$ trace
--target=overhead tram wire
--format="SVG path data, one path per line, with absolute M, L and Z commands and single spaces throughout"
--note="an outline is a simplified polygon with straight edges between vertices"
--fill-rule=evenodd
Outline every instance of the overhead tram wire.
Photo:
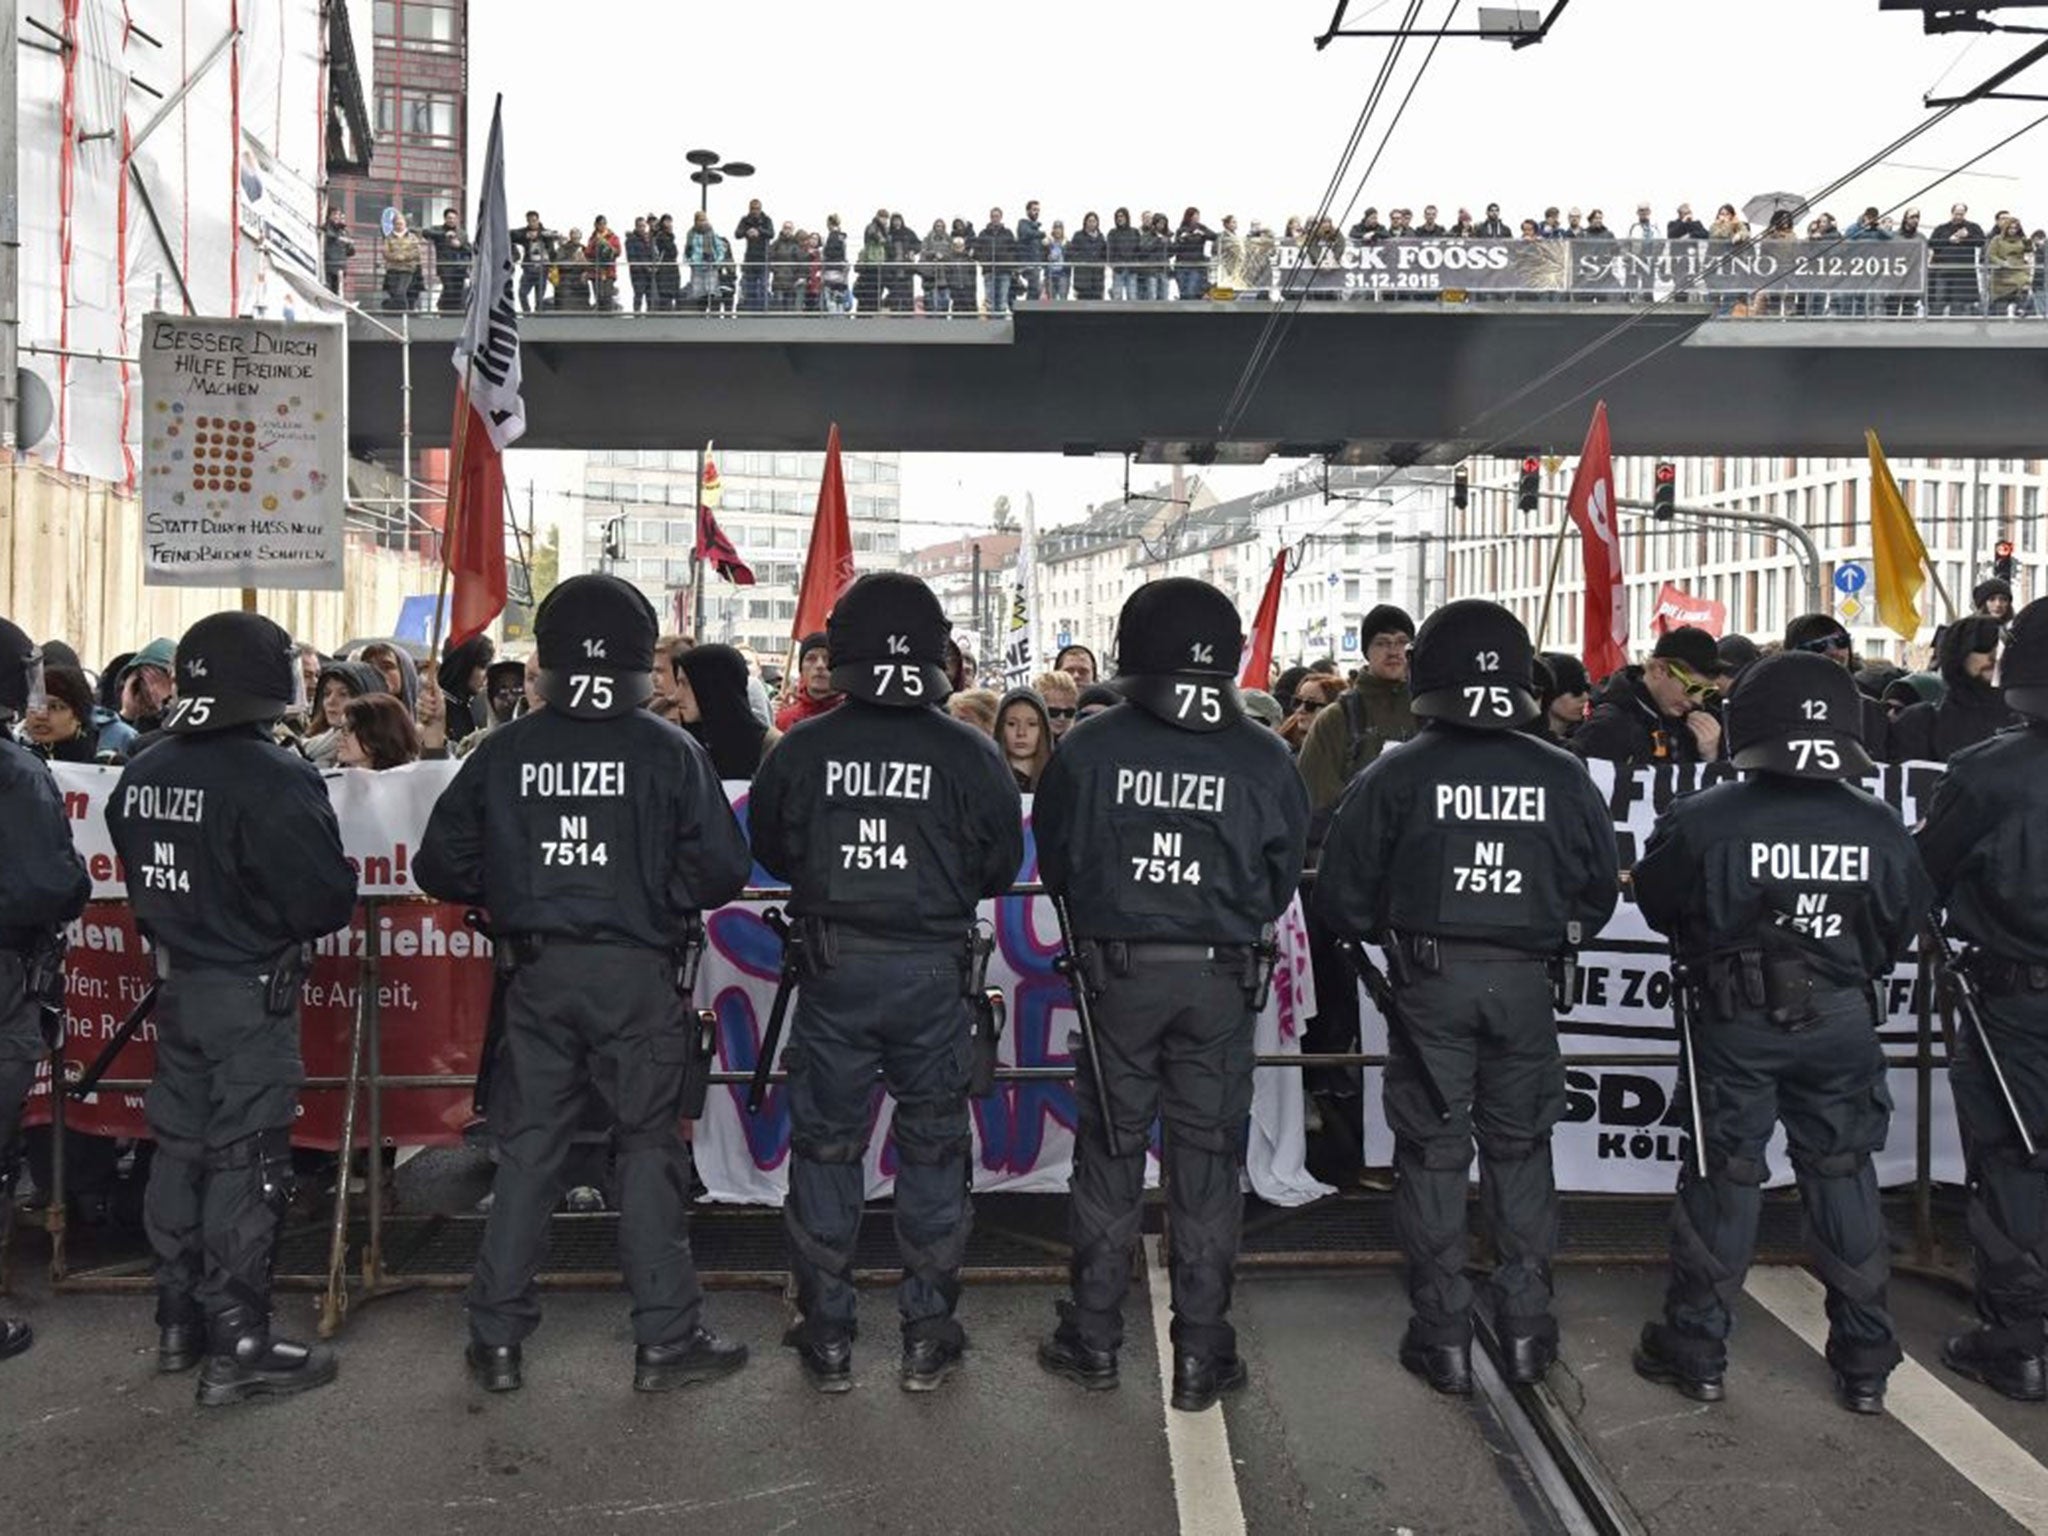
M 1311 233 L 1328 215 L 1391 79 L 1407 40 L 1406 33 L 1421 9 L 1424 0 L 1410 0 L 1402 23 L 1403 33 L 1390 46 L 1313 216 L 1307 231 Z M 1241 372 L 1225 411 L 1226 419 L 1237 408 L 1251 376 L 1280 328 L 1283 306 L 1269 314 Z
M 1348 220 L 1415 95 L 1463 1 L 1453 0 L 1424 58 L 1386 129 L 1364 172 L 1360 175 L 1341 217 L 1340 224 Z M 1292 307 L 1274 315 L 1281 323 L 1272 345 L 1257 362 L 1256 368 L 1241 385 L 1226 412 L 1217 432 L 1218 440 L 1227 440 L 1242 419 L 1279 350 L 1279 345 L 1308 296 L 1305 285 L 1292 301 Z

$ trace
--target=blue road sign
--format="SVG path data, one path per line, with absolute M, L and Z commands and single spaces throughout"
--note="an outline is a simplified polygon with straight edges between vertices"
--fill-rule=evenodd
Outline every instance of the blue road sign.
M 1860 562 L 1847 562 L 1837 566 L 1833 579 L 1834 587 L 1844 595 L 1853 595 L 1861 591 L 1868 583 L 1870 574 L 1867 566 Z

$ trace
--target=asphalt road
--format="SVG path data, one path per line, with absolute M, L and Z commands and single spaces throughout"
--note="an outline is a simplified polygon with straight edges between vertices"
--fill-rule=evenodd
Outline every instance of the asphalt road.
M 360 1306 L 344 1331 L 341 1381 L 304 1398 L 204 1413 L 193 1406 L 191 1377 L 157 1378 L 147 1299 L 48 1293 L 32 1269 L 39 1239 L 24 1233 L 11 1308 L 35 1322 L 37 1348 L 0 1368 L 0 1529 L 484 1533 L 674 1530 L 684 1523 L 721 1533 L 1334 1532 L 1499 1533 L 1560 1528 L 1534 1491 L 1528 1468 L 1484 1407 L 1437 1398 L 1399 1368 L 1394 1352 L 1406 1310 L 1398 1278 L 1385 1272 L 1246 1277 L 1235 1306 L 1252 1385 L 1170 1448 L 1146 1292 L 1133 1289 L 1122 1391 L 1087 1396 L 1038 1370 L 1032 1348 L 1053 1317 L 1048 1287 L 975 1287 L 963 1310 L 975 1343 L 967 1368 L 937 1395 L 911 1398 L 894 1386 L 895 1331 L 886 1292 L 871 1292 L 852 1394 L 819 1398 L 776 1342 L 786 1317 L 780 1297 L 756 1292 L 713 1294 L 711 1321 L 755 1346 L 751 1367 L 730 1382 L 658 1398 L 633 1394 L 623 1296 L 553 1294 L 519 1395 L 486 1398 L 463 1375 L 460 1299 L 421 1291 Z M 1627 1348 L 1660 1294 L 1654 1271 L 1571 1269 L 1559 1273 L 1566 1358 L 1551 1382 L 1650 1531 L 1886 1535 L 2023 1529 L 1901 1421 L 1852 1418 L 1834 1406 L 1823 1361 L 1785 1322 L 1745 1299 L 1726 1404 L 1706 1409 L 1633 1376 Z M 1909 1353 L 1932 1367 L 1942 1331 L 1968 1322 L 1967 1307 L 1946 1292 L 1896 1283 Z M 2048 1456 L 2048 1410 L 2008 1404 L 1933 1369 L 2032 1456 Z M 1176 1475 L 1187 1490 L 1220 1475 L 1223 1497 L 1176 1500 Z M 310 1304 L 288 1297 L 285 1323 L 309 1328 Z

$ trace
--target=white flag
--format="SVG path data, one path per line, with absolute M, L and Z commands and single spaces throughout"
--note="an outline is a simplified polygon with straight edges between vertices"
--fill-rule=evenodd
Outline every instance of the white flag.
M 1035 506 L 1031 493 L 1027 492 L 1021 541 L 1015 567 L 1003 662 L 1005 683 L 1008 688 L 1028 687 L 1036 673 L 1037 660 L 1034 580 Z
M 484 420 L 494 445 L 502 452 L 523 435 L 526 426 L 516 301 L 516 264 L 507 214 L 501 118 L 502 99 L 494 104 L 473 241 L 474 257 L 464 328 L 454 352 L 454 367 L 467 384 L 472 406 Z

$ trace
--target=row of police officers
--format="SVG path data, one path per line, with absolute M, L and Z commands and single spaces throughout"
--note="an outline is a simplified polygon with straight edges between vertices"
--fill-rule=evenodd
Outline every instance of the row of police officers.
M 614 1122 L 637 1389 L 660 1392 L 737 1371 L 747 1350 L 709 1330 L 687 1239 L 688 1118 L 701 1112 L 711 1041 L 689 996 L 703 913 L 737 897 L 755 859 L 787 884 L 795 1038 L 783 1056 L 793 1140 L 785 1220 L 800 1317 L 784 1341 L 820 1392 L 851 1387 L 857 1324 L 854 1257 L 877 1084 L 893 1095 L 902 1387 L 934 1390 L 963 1360 L 959 1275 L 968 1237 L 982 902 L 1007 890 L 1024 860 L 1017 788 L 990 740 L 943 713 L 947 619 L 920 581 L 881 573 L 853 583 L 829 620 L 838 710 L 794 727 L 759 771 L 744 834 L 702 749 L 647 709 L 657 621 L 638 591 L 606 575 L 564 581 L 536 616 L 542 709 L 488 735 L 437 803 L 415 866 L 424 891 L 483 909 L 495 938 L 500 998 L 487 1113 L 500 1145 L 493 1204 L 468 1297 L 468 1369 L 487 1391 L 516 1390 L 540 1311 L 535 1282 L 572 1135 L 594 1091 Z M 1887 1250 L 1871 1159 L 1888 1125 L 1878 983 L 1942 903 L 1970 1010 L 1954 1059 L 1984 1326 L 1947 1343 L 1946 1363 L 2018 1399 L 2042 1399 L 2048 1227 L 2048 943 L 2048 732 L 2048 602 L 2020 614 L 2005 663 L 2006 698 L 2027 724 L 1956 757 L 1915 840 L 1856 780 L 1868 773 L 1852 679 L 1822 657 L 1792 652 L 1751 667 L 1726 705 L 1736 780 L 1672 802 L 1630 877 L 1643 916 L 1672 943 L 1692 1155 L 1679 1178 L 1664 1317 L 1644 1328 L 1635 1368 L 1703 1402 L 1721 1398 L 1733 1304 L 1754 1248 L 1768 1138 L 1782 1122 L 1827 1295 L 1828 1359 L 1844 1406 L 1876 1413 L 1900 1351 L 1886 1302 Z M 1038 1358 L 1084 1390 L 1115 1388 L 1147 1153 L 1156 1131 L 1170 1217 L 1174 1406 L 1198 1412 L 1248 1379 L 1229 1319 L 1257 1017 L 1271 975 L 1273 930 L 1300 885 L 1309 807 L 1284 745 L 1243 714 L 1232 680 L 1245 637 L 1232 604 L 1208 585 L 1175 578 L 1140 588 L 1118 626 L 1119 707 L 1071 730 L 1035 800 L 1037 867 L 1058 911 L 1078 1021 L 1071 1292 Z M 1337 807 L 1311 896 L 1389 1023 L 1385 1110 L 1396 1143 L 1396 1216 L 1412 1307 L 1400 1361 L 1442 1393 L 1470 1393 L 1473 1315 L 1487 1309 L 1514 1381 L 1538 1381 L 1558 1355 L 1551 1272 L 1559 1224 L 1549 1139 L 1565 1100 L 1556 1024 L 1576 948 L 1605 924 L 1620 894 L 1610 812 L 1579 761 L 1521 728 L 1537 713 L 1530 636 L 1498 605 L 1462 600 L 1433 613 L 1415 637 L 1410 682 L 1418 736 L 1357 774 Z M 157 1260 L 160 1369 L 199 1369 L 202 1404 L 301 1391 L 334 1378 L 333 1353 L 272 1334 L 270 1287 L 299 1081 L 298 998 L 311 941 L 348 923 L 355 885 L 319 775 L 268 737 L 296 690 L 289 637 L 257 615 L 219 614 L 183 636 L 164 740 L 125 768 L 106 814 L 159 979 L 157 1075 L 146 1102 L 157 1142 L 145 1216 Z M 49 961 L 89 889 L 47 772 L 10 743 L 0 750 L 0 1149 L 12 1141 L 55 998 Z M 0 709 L 20 713 L 39 689 L 36 653 L 18 629 L 0 623 Z M 1466 1191 L 1474 1154 L 1495 1263 L 1475 1286 L 1466 1251 Z M 27 1327 L 5 1324 L 0 1355 L 27 1347 Z

